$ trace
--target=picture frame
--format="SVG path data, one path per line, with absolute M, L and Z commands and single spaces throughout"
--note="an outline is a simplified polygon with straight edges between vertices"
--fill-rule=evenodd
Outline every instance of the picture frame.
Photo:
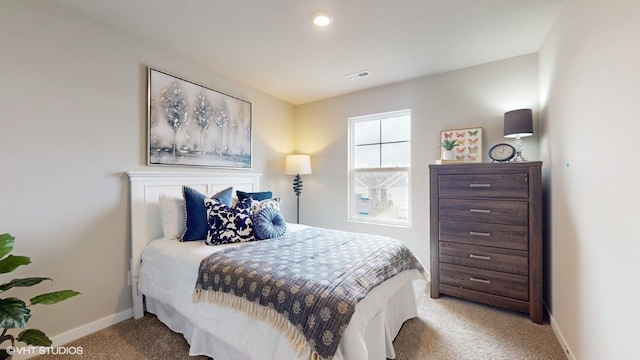
M 456 157 L 456 161 L 467 162 L 482 162 L 483 156 L 483 146 L 482 142 L 483 132 L 483 127 L 478 127 L 474 128 L 443 130 L 440 134 L 440 144 L 446 139 L 451 139 L 456 140 L 456 145 L 453 150 Z
M 167 165 L 246 169 L 252 169 L 252 106 L 250 102 L 173 75 L 148 66 L 147 120 L 148 124 L 147 139 L 147 165 Z

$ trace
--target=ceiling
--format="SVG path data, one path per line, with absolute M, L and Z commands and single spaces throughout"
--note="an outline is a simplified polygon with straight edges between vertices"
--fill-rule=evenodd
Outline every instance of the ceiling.
M 188 58 L 217 73 L 296 105 L 392 83 L 530 53 L 538 51 L 565 0 L 240 0 L 52 0 L 60 5 L 120 32 L 164 48 Z M 311 14 L 321 10 L 333 15 L 333 23 L 324 29 L 312 25 Z M 373 76 L 346 81 L 344 75 L 368 69 Z

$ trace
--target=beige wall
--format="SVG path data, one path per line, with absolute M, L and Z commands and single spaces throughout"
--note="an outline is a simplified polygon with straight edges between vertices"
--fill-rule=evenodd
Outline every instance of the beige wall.
M 640 264 L 638 257 L 640 246 L 637 224 L 640 217 L 640 198 L 638 188 L 639 168 L 637 158 L 637 137 L 640 132 L 640 111 L 637 105 L 640 98 L 640 1 L 569 0 L 540 52 L 540 79 L 542 132 L 541 153 L 545 164 L 545 178 L 550 191 L 547 215 L 549 219 L 547 255 L 548 280 L 547 295 L 555 325 L 575 359 L 632 359 L 638 356 L 638 324 L 640 320 Z
M 128 183 L 122 172 L 129 170 L 166 170 L 191 171 L 195 168 L 146 167 L 146 67 L 150 65 L 250 101 L 253 105 L 253 172 L 263 173 L 262 185 L 295 201 L 287 178 L 283 174 L 283 154 L 293 152 L 293 106 L 230 80 L 174 54 L 115 32 L 72 14 L 46 1 L 11 1 L 0 1 L 0 53 L 1 69 L 0 163 L 2 170 L 0 193 L 0 232 L 9 232 L 17 237 L 16 253 L 31 256 L 33 263 L 10 275 L 23 276 L 51 276 L 55 281 L 13 294 L 34 294 L 71 287 L 83 293 L 80 297 L 48 307 L 35 305 L 30 326 L 40 328 L 52 336 L 131 308 L 130 289 L 127 285 L 129 241 Z M 295 215 L 294 209 L 287 209 L 290 219 Z
M 428 166 L 440 157 L 439 140 L 441 130 L 480 127 L 484 128 L 484 147 L 485 161 L 489 161 L 486 154 L 489 147 L 500 142 L 513 142 L 502 137 L 503 112 L 523 107 L 532 108 L 537 114 L 538 102 L 538 66 L 536 53 L 505 60 L 355 93 L 296 107 L 296 146 L 298 151 L 312 155 L 313 174 L 305 177 L 305 186 L 301 198 L 301 222 L 312 225 L 393 236 L 406 242 L 427 267 L 429 263 L 428 234 Z M 412 228 L 405 228 L 351 223 L 347 221 L 347 134 L 349 117 L 402 109 L 412 109 Z M 539 160 L 538 136 L 524 138 L 525 154 L 529 160 Z

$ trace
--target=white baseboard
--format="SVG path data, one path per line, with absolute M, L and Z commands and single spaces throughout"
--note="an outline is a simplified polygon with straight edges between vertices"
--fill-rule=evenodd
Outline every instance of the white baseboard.
M 52 337 L 53 346 L 61 346 L 70 342 L 98 331 L 133 317 L 133 309 L 127 309 L 127 310 L 111 315 L 87 324 Z
M 128 309 L 123 311 L 103 318 L 79 327 L 70 330 L 61 334 L 51 337 L 52 343 L 53 341 L 52 347 L 59 347 L 88 335 L 116 324 L 133 317 L 133 309 Z M 16 353 L 13 357 L 14 360 L 19 360 L 28 359 L 39 354 L 22 354 Z
M 567 359 L 571 360 L 575 360 L 573 353 L 569 347 L 562 334 L 549 310 L 545 303 L 545 307 L 548 314 L 549 312 L 550 320 L 550 324 L 553 331 L 556 336 L 557 340 L 558 340 Z

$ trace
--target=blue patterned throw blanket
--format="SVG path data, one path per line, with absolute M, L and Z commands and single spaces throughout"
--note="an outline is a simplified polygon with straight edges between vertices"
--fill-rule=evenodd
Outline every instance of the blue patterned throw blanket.
M 368 294 L 372 289 L 386 280 L 406 270 L 417 269 L 424 274 L 424 269 L 418 260 L 402 242 L 387 237 L 317 228 L 309 228 L 278 238 L 261 241 L 234 248 L 224 249 L 213 254 L 202 260 L 193 298 L 197 301 L 204 301 L 234 308 L 254 317 L 267 321 L 286 335 L 301 356 L 306 351 L 309 359 L 331 359 L 337 350 L 341 338 L 355 310 L 356 304 Z

